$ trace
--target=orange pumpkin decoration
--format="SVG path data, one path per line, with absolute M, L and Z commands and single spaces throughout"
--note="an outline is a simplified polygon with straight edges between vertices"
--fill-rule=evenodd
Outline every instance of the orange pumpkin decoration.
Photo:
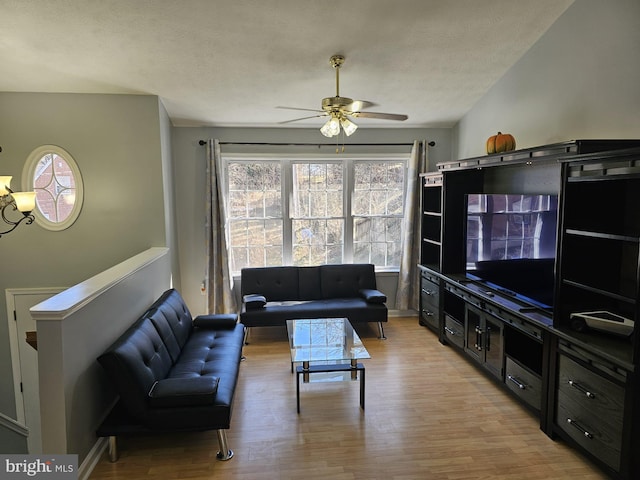
M 514 150 L 516 146 L 515 138 L 510 134 L 503 134 L 499 131 L 496 135 L 489 137 L 486 144 L 487 154 L 497 153 Z

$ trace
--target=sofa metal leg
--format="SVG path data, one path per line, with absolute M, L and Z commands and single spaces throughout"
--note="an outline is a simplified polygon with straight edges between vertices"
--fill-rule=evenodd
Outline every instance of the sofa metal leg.
M 385 336 L 382 324 L 382 322 L 378 322 L 379 335 L 379 339 L 384 340 L 386 340 L 386 336 Z
M 226 434 L 226 430 L 222 429 L 217 429 L 217 435 L 220 449 L 217 453 L 217 459 L 224 461 L 230 460 L 233 457 L 234 453 L 231 449 L 228 448 L 227 438 Z
M 244 344 L 247 345 L 249 344 L 249 341 L 250 327 L 245 327 L 244 330 Z
M 119 455 L 118 456 L 117 441 L 116 436 L 109 436 L 108 439 L 108 453 L 110 462 L 114 463 L 117 462 Z

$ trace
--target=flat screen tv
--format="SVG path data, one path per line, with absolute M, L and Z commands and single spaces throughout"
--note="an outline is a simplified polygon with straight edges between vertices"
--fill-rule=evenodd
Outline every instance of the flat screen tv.
M 557 232 L 558 202 L 558 195 L 540 194 L 511 194 L 466 194 L 466 271 L 467 275 L 493 285 L 507 293 L 523 297 L 544 308 L 551 308 L 553 303 L 554 270 Z

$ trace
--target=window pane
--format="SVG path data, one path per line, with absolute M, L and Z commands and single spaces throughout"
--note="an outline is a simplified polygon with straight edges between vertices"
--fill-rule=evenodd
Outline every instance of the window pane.
M 55 153 L 47 153 L 41 157 L 34 172 L 33 185 L 36 192 L 36 199 L 37 207 L 44 218 L 54 223 L 64 222 L 72 213 L 76 200 L 76 195 L 74 174 L 65 158 Z
M 402 162 L 392 161 L 394 162 L 356 162 L 354 169 L 354 202 L 351 210 L 357 215 L 380 215 L 388 214 L 403 215 L 402 209 L 404 185 L 404 166 Z
M 247 195 L 245 191 L 230 191 L 228 195 L 229 214 L 231 218 L 240 217 L 247 217 Z
M 292 257 L 294 265 L 315 265 L 329 263 L 341 263 L 343 259 L 344 229 L 345 221 L 343 216 L 344 206 L 343 163 L 330 162 L 318 163 L 292 163 L 293 193 L 292 218 Z
M 381 266 L 398 266 L 400 259 L 401 219 L 403 214 L 404 188 L 404 180 L 405 170 L 403 162 L 393 161 L 367 162 L 362 161 L 355 164 L 354 169 L 354 189 L 352 211 L 354 215 L 353 224 L 354 246 L 354 261 L 372 263 Z
M 344 221 L 341 219 L 332 219 L 328 220 L 320 219 L 312 220 L 293 220 L 292 224 L 293 232 L 293 261 L 294 265 L 317 265 L 327 263 L 341 263 L 343 256 Z
M 278 162 L 244 163 L 229 163 L 227 171 L 228 177 L 228 190 L 229 214 L 231 218 L 238 217 L 260 218 L 271 217 L 278 217 L 282 216 L 281 197 L 281 181 L 280 166 Z
M 398 266 L 400 259 L 400 240 L 401 218 L 397 217 L 356 217 L 354 220 L 354 261 L 369 263 L 373 263 L 379 266 Z
M 342 165 L 333 163 L 294 163 L 292 167 L 293 189 L 293 208 L 292 215 L 296 218 L 339 217 L 343 216 L 343 182 Z
M 282 220 L 267 219 L 269 220 L 234 220 L 229 222 L 230 230 L 231 256 L 232 270 L 237 271 L 248 266 L 282 265 L 283 258 L 282 231 Z
M 283 264 L 283 229 L 281 191 L 281 162 L 266 161 L 262 162 L 239 162 L 227 163 L 228 205 L 231 259 L 231 269 L 236 272 L 245 267 L 254 267 Z
M 231 267 L 233 271 L 239 271 L 243 268 L 251 266 L 248 260 L 248 253 L 246 247 L 231 247 L 231 259 L 232 267 Z
M 392 191 L 388 192 L 388 196 L 386 205 L 387 209 L 386 213 L 390 215 L 395 215 L 402 216 L 403 210 L 404 196 L 402 190 Z

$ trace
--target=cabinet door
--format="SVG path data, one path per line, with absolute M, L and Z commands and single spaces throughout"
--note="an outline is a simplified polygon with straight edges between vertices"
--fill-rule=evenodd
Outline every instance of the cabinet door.
M 483 336 L 485 356 L 485 366 L 495 375 L 501 379 L 503 375 L 503 362 L 504 354 L 503 349 L 503 325 L 501 321 L 485 313 L 484 317 Z
M 468 304 L 465 306 L 465 325 L 466 343 L 465 350 L 469 355 L 477 361 L 482 363 L 484 360 L 484 354 L 482 342 L 482 331 L 481 329 L 483 313 L 478 309 Z
M 504 347 L 503 332 L 503 322 L 484 311 L 474 306 L 467 304 L 465 308 L 465 326 L 466 342 L 465 351 L 469 356 L 485 366 L 491 373 L 499 378 L 503 378 Z

